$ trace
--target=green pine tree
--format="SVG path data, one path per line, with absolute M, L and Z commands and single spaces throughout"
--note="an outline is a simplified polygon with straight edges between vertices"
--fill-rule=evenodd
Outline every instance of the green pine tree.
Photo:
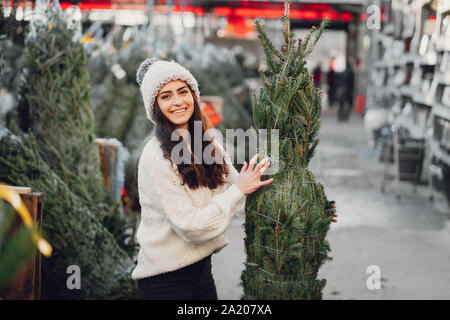
M 48 21 L 44 22 L 36 21 L 31 22 L 34 31 L 29 33 L 26 40 L 25 55 L 25 61 L 22 67 L 23 76 L 20 86 L 18 112 L 19 110 L 21 129 L 25 132 L 32 131 L 36 138 L 43 158 L 58 175 L 63 178 L 72 189 L 86 201 L 91 203 L 102 201 L 106 196 L 107 192 L 103 183 L 103 178 L 100 168 L 99 148 L 95 140 L 95 119 L 91 109 L 89 72 L 86 67 L 87 63 L 87 58 L 81 43 L 73 40 L 74 32 L 67 28 L 67 24 L 62 13 L 58 12 L 57 5 L 53 4 L 46 14 Z
M 18 24 L 18 23 L 15 18 L 17 10 L 18 2 L 17 0 L 13 0 L 12 3 L 11 11 L 7 17 L 6 14 L 6 6 L 5 8 L 6 3 L 1 1 L 0 6 L 0 41 L 5 40 L 7 37 L 9 32 L 14 30 L 14 29 Z
M 90 206 L 98 218 L 114 235 L 121 245 L 131 256 L 136 248 L 127 246 L 123 233 L 128 226 L 120 217 L 120 207 L 105 188 L 100 163 L 99 148 L 96 142 L 95 121 L 91 106 L 90 79 L 87 67 L 87 57 L 82 44 L 75 40 L 74 31 L 69 29 L 63 13 L 57 10 L 58 6 L 55 2 L 46 13 L 48 20 L 44 22 L 32 22 L 34 30 L 29 33 L 26 41 L 25 60 L 22 70 L 23 77 L 20 86 L 18 110 L 20 126 L 24 132 L 32 132 L 38 143 L 40 155 L 50 167 L 86 205 Z
M 9 15 L 10 16 L 5 16 L 5 11 L 4 2 L 0 3 L 0 41 L 7 39 L 8 35 L 8 33 L 14 29 L 18 23 L 15 19 L 17 8 L 18 3 L 17 0 L 15 0 L 11 9 L 12 9 Z M 2 63 L 3 52 L 0 52 L 0 76 L 2 71 L 1 67 L 2 67 L 1 61 Z
M 42 295 L 44 299 L 130 299 L 137 298 L 137 289 L 134 282 L 131 278 L 131 272 L 134 266 L 134 262 L 126 252 L 119 247 L 116 240 L 97 218 L 97 207 L 84 202 L 82 198 L 74 193 L 71 187 L 49 167 L 41 156 L 39 151 L 40 147 L 33 135 L 16 136 L 8 133 L 0 137 L 0 180 L 12 185 L 27 186 L 44 194 L 43 232 L 53 248 L 52 256 L 48 259 L 43 259 L 42 278 Z M 66 272 L 69 265 L 76 265 L 81 268 L 81 290 L 68 290 L 66 283 L 69 276 Z
M 60 11 L 45 12 L 48 20 L 35 24 L 26 42 L 25 62 L 22 73 L 22 80 L 18 107 L 22 130 L 28 134 L 15 136 L 4 131 L 0 137 L 0 180 L 13 185 L 27 186 L 44 193 L 44 218 L 43 229 L 54 249 L 52 257 L 43 261 L 43 278 L 42 289 L 44 298 L 71 299 L 132 298 L 137 296 L 137 291 L 130 275 L 134 264 L 131 258 L 135 248 L 127 244 L 125 231 L 127 224 L 120 218 L 118 205 L 104 187 L 100 168 L 99 149 L 95 141 L 94 119 L 90 103 L 90 84 L 86 64 L 87 60 L 82 45 L 74 40 L 74 32 L 68 29 Z M 66 285 L 67 275 L 66 270 L 69 265 L 77 265 L 82 270 L 82 290 L 69 290 Z M 57 8 L 57 0 L 52 6 Z
M 10 204 L 0 198 L 0 298 L 4 295 L 3 291 L 14 278 L 21 269 L 21 268 L 32 256 L 35 251 L 35 246 L 32 240 L 32 229 L 21 225 L 15 232 L 12 231 L 17 220 L 17 214 Z
M 26 40 L 25 61 L 22 70 L 23 75 L 20 87 L 18 111 L 19 111 L 21 129 L 25 132 L 32 131 L 36 138 L 43 158 L 56 173 L 83 199 L 91 203 L 103 200 L 107 192 L 104 186 L 100 167 L 99 148 L 95 141 L 95 120 L 91 109 L 90 96 L 90 80 L 86 65 L 88 60 L 81 44 L 73 40 L 73 31 L 67 28 L 64 18 L 53 7 L 47 12 L 48 22 L 42 23 L 31 21 L 36 32 L 30 32 Z
M 6 202 L 0 199 L 0 298 L 3 294 L 3 291 L 12 280 L 22 266 L 32 255 L 35 249 L 32 239 L 31 229 L 22 226 L 12 235 L 12 231 L 17 215 L 12 207 Z M 17 7 L 17 1 L 13 1 L 13 6 L 11 12 L 7 18 L 5 15 L 5 4 L 2 0 L 0 4 L 0 41 L 5 41 L 8 37 L 8 33 L 12 31 L 17 25 L 15 18 Z M 4 65 L 3 57 L 5 52 L 0 51 L 0 76 L 1 78 Z M 4 124 L 0 122 L 0 131 L 4 130 Z
M 307 68 L 305 59 L 312 51 L 323 32 L 328 21 L 324 21 L 317 30 L 314 26 L 304 39 L 294 39 L 289 26 L 289 10 L 290 0 L 285 0 L 285 14 L 280 19 L 283 26 L 284 43 L 279 51 L 275 48 L 256 20 L 256 25 L 270 71 L 270 76 L 266 77 L 261 73 L 263 87 L 253 102 L 254 129 L 266 129 L 268 133 L 268 146 L 267 150 L 271 150 L 271 129 L 277 129 L 279 136 L 279 170 L 272 176 L 275 181 L 248 196 L 246 201 L 245 242 L 247 257 L 246 267 L 241 276 L 244 289 L 243 299 L 275 299 L 286 300 L 321 299 L 326 280 L 317 278 L 319 268 L 327 260 L 332 259 L 327 255 L 331 248 L 325 239 L 334 211 L 334 202 L 327 201 L 323 186 L 317 182 L 308 165 L 319 142 L 318 135 L 320 125 L 321 107 L 321 91 L 313 87 L 312 77 Z M 266 153 L 260 147 L 259 154 Z M 270 160 L 274 167 L 274 160 Z

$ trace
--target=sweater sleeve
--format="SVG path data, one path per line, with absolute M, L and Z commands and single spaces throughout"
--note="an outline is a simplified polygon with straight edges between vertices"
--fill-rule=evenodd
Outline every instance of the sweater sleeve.
M 223 153 L 225 157 L 225 163 L 228 165 L 229 173 L 227 177 L 227 183 L 230 184 L 234 184 L 236 183 L 239 176 L 239 173 L 234 166 L 228 154 L 224 149 L 222 145 L 216 140 L 215 142 L 219 147 Z M 245 218 L 245 208 L 246 200 L 247 196 L 245 196 L 240 200 L 237 202 L 235 209 L 235 215 L 241 218 Z
M 219 236 L 225 232 L 234 214 L 236 204 L 245 196 L 234 183 L 230 185 L 225 191 L 212 197 L 212 201 L 207 205 L 203 207 L 196 207 L 181 182 L 181 178 L 174 167 L 168 159 L 151 157 L 144 157 L 145 165 L 139 169 L 143 170 L 142 174 L 147 175 L 148 179 L 144 179 L 153 186 L 150 188 L 143 188 L 141 192 L 147 192 L 152 189 L 154 194 L 146 194 L 151 198 L 152 202 L 158 202 L 161 209 L 175 232 L 186 241 L 197 244 L 209 241 Z

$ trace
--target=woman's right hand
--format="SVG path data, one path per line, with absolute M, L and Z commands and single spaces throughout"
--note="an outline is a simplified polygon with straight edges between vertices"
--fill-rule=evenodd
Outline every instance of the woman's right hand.
M 236 182 L 236 185 L 241 191 L 245 196 L 252 193 L 261 187 L 269 184 L 273 182 L 273 178 L 267 179 L 269 180 L 261 181 L 260 179 L 265 170 L 270 166 L 269 158 L 265 158 L 259 163 L 255 166 L 257 158 L 260 156 L 256 153 L 250 161 L 249 165 L 245 161 L 238 178 Z

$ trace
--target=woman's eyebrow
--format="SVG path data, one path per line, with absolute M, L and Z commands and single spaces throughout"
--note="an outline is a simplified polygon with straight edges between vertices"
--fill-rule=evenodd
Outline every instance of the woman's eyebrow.
M 159 94 L 160 95 L 161 95 L 165 93 L 169 93 L 172 91 L 164 91 Z
M 179 88 L 176 90 L 178 91 L 182 89 L 187 88 L 187 86 L 184 86 Z M 164 91 L 159 94 L 161 95 L 165 93 L 171 93 L 171 91 Z

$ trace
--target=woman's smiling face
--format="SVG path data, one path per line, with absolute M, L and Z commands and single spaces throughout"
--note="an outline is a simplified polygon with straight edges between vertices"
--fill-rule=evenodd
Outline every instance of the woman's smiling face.
M 169 82 L 162 87 L 158 93 L 157 100 L 156 100 L 161 110 L 165 117 L 179 128 L 183 128 L 188 129 L 188 122 L 194 111 L 194 99 L 188 86 L 184 81 L 179 80 L 175 80 Z

